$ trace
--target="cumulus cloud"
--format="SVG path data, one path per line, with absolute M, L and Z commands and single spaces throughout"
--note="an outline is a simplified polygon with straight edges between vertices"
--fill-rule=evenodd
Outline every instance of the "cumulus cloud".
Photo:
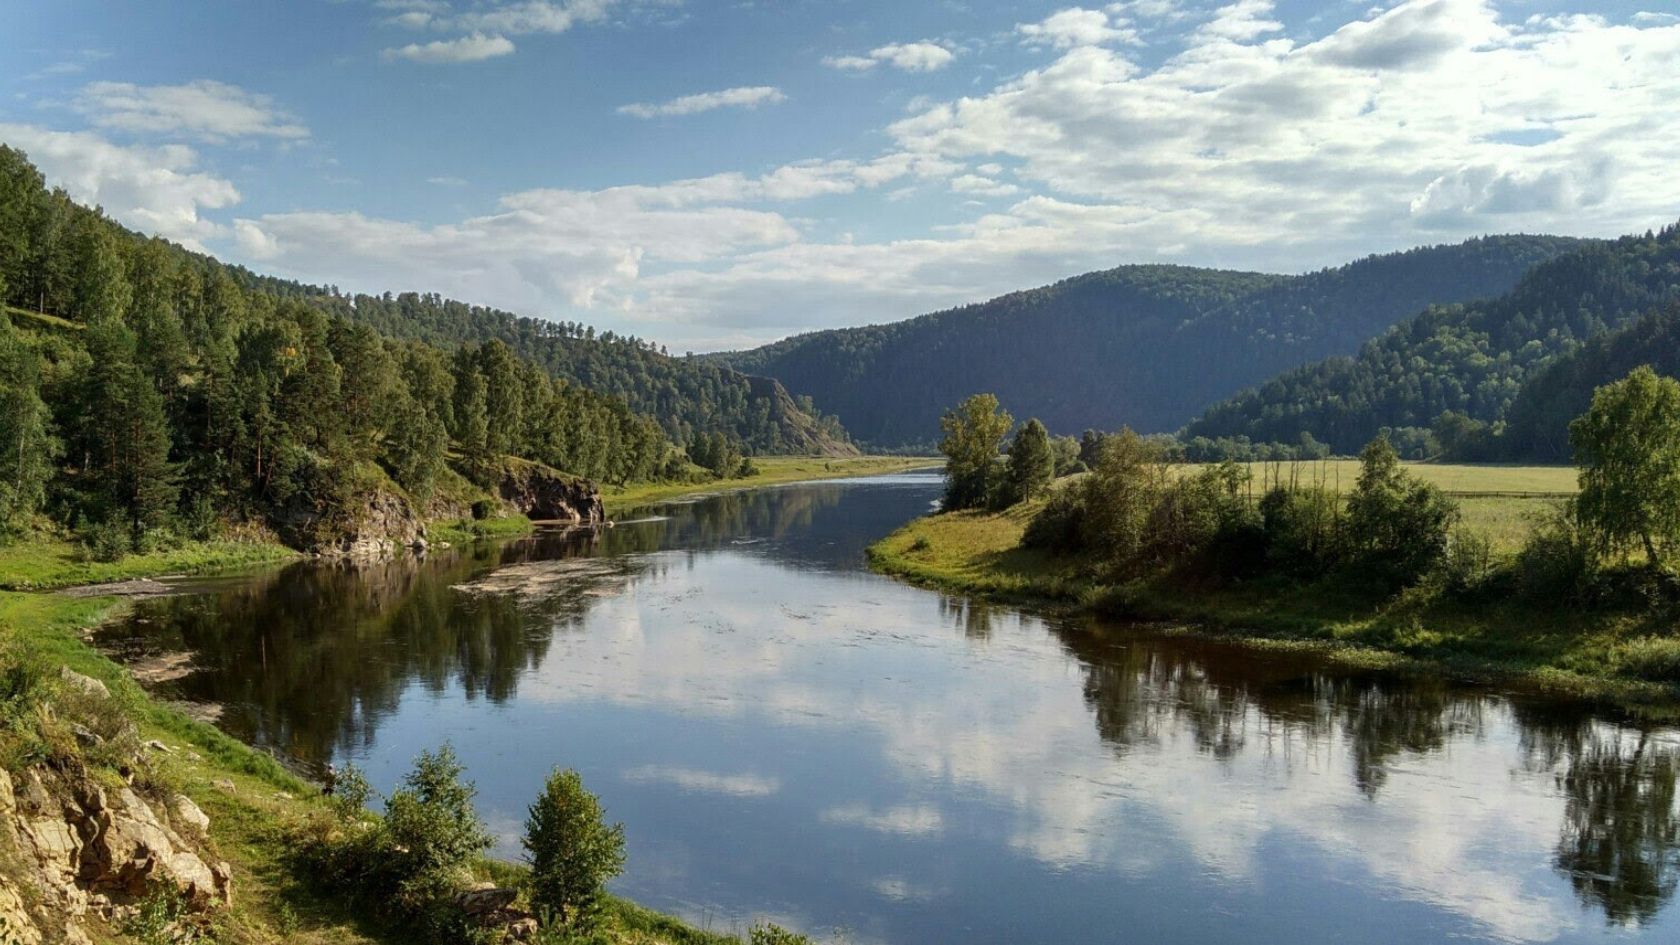
M 777 793 L 781 789 L 780 779 L 747 773 L 737 774 L 724 774 L 677 766 L 659 765 L 648 765 L 624 771 L 623 777 L 626 781 L 639 784 L 668 784 L 689 792 L 716 794 L 734 797 L 766 797 Z
M 271 98 L 229 84 L 208 80 L 199 80 L 180 85 L 143 86 L 124 82 L 94 82 L 82 88 L 72 105 L 98 127 L 139 134 L 187 137 L 214 143 L 240 138 L 304 139 L 310 135 L 308 129 L 276 107 Z
M 885 44 L 872 50 L 866 55 L 850 55 L 826 57 L 822 62 L 832 68 L 851 71 L 868 71 L 882 64 L 907 72 L 926 72 L 939 70 L 949 64 L 954 58 L 955 54 L 943 45 L 929 41 Z
M 1016 31 L 1030 42 L 1062 48 L 1118 42 L 1136 43 L 1140 37 L 1134 29 L 1111 22 L 1109 13 L 1101 10 L 1077 8 L 1069 8 L 1056 12 L 1038 23 L 1017 24 Z
M 1680 23 L 1561 16 L 1509 19 L 1485 0 L 1405 0 L 1309 35 L 1282 32 L 1269 2 L 1244 0 L 1217 7 L 1155 6 L 1136 0 L 1103 8 L 1106 25 L 1176 22 L 1175 53 L 1148 62 L 1128 42 L 1081 43 L 1071 28 L 1034 34 L 1046 61 L 1009 79 L 947 101 L 928 99 L 886 129 L 889 151 L 872 160 L 798 162 L 758 175 L 733 173 L 596 191 L 544 190 L 508 194 L 489 212 L 436 226 L 328 212 L 252 216 L 233 232 L 253 258 L 296 276 L 371 289 L 419 285 L 532 313 L 578 317 L 594 310 L 647 335 L 695 349 L 765 340 L 814 327 L 904 317 L 1119 263 L 1155 260 L 1297 271 L 1380 251 L 1492 232 L 1524 230 L 1608 236 L 1673 221 L 1680 185 L 1664 158 L 1680 149 L 1671 103 L 1680 99 Z M 934 227 L 888 222 L 876 239 L 826 235 L 841 229 L 773 204 L 876 190 L 886 203 L 928 183 L 956 196 Z M 692 104 L 648 103 L 649 113 L 682 113 L 712 100 Z M 896 67 L 884 47 L 864 57 L 869 68 Z
M 510 55 L 516 50 L 514 43 L 502 35 L 490 35 L 476 32 L 469 35 L 449 40 L 439 40 L 426 43 L 411 43 L 401 47 L 388 48 L 381 54 L 388 60 L 402 59 L 425 64 L 449 64 L 473 62 Z
M 779 103 L 786 100 L 786 96 L 777 88 L 769 86 L 752 86 L 687 95 L 660 103 L 637 103 L 624 105 L 616 109 L 619 113 L 646 119 L 651 118 L 688 115 L 728 107 L 753 109 L 762 105 Z
M 494 2 L 476 5 L 470 10 L 452 14 L 438 13 L 437 24 L 449 28 L 511 35 L 564 32 L 580 24 L 598 22 L 605 18 L 616 0 L 516 0 L 516 2 Z
M 127 225 L 177 241 L 203 252 L 202 241 L 220 235 L 224 229 L 202 215 L 204 211 L 229 207 L 240 201 L 240 194 L 231 182 L 198 169 L 198 155 L 189 147 L 178 145 L 155 147 L 117 145 L 95 132 L 63 132 L 27 125 L 0 123 L 0 140 L 27 153 L 53 186 L 62 186 L 76 201 L 100 207 Z

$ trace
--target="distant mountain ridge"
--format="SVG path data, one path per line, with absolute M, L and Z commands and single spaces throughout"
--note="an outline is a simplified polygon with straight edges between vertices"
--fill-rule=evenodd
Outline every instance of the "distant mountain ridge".
M 1597 377 L 1616 364 L 1661 354 L 1657 343 L 1671 337 L 1651 325 L 1649 338 L 1631 335 L 1620 340 L 1604 337 L 1680 300 L 1680 225 L 1657 232 L 1592 243 L 1534 267 L 1509 293 L 1463 305 L 1436 305 L 1367 342 L 1353 357 L 1334 357 L 1290 370 L 1214 406 L 1182 431 L 1185 438 L 1247 437 L 1254 442 L 1293 442 L 1304 430 L 1342 452 L 1350 452 L 1383 429 L 1429 428 L 1448 410 L 1489 425 L 1512 419 L 1525 441 L 1509 440 L 1497 447 L 1511 456 L 1561 458 L 1565 403 L 1540 386 L 1525 391 L 1526 384 L 1572 387 L 1569 403 L 1584 407 L 1583 381 L 1560 366 L 1554 375 L 1547 366 L 1575 357 L 1583 377 Z
M 1144 431 L 1173 431 L 1219 400 L 1290 368 L 1335 354 L 1347 354 L 1394 323 L 1431 305 L 1503 295 L 1534 265 L 1587 245 L 1573 238 L 1521 235 L 1488 237 L 1363 259 L 1332 269 L 1294 276 L 1163 265 L 1133 265 L 1077 276 L 1051 285 L 892 324 L 814 332 L 748 351 L 711 355 L 710 359 L 742 371 L 774 377 L 796 395 L 807 395 L 835 414 L 857 441 L 886 449 L 933 442 L 940 413 L 963 397 L 981 390 L 993 392 L 1017 417 L 1037 416 L 1058 434 L 1129 426 Z

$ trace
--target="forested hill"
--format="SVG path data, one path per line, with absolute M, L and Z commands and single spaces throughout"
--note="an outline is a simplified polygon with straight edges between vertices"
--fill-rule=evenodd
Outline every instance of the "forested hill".
M 1305 431 L 1342 452 L 1352 452 L 1385 427 L 1399 431 L 1403 440 L 1420 440 L 1420 430 L 1441 424 L 1450 441 L 1486 439 L 1491 432 L 1476 427 L 1519 417 L 1513 402 L 1526 382 L 1555 358 L 1608 331 L 1618 329 L 1680 297 L 1680 226 L 1660 232 L 1589 245 L 1536 267 L 1512 291 L 1497 298 L 1468 304 L 1432 307 L 1364 345 L 1355 356 L 1332 358 L 1292 370 L 1214 407 L 1182 432 L 1187 439 L 1247 436 L 1253 442 L 1293 442 Z M 1530 446 L 1542 436 L 1555 440 L 1562 433 L 1555 416 L 1541 424 L 1540 415 L 1565 408 L 1538 389 L 1523 398 L 1522 420 Z M 1583 353 L 1586 358 L 1615 358 L 1619 353 L 1595 348 Z M 1498 450 L 1518 448 L 1514 441 Z
M 778 381 L 741 373 L 725 365 L 697 358 L 672 357 L 643 340 L 603 333 L 578 324 L 544 320 L 424 294 L 372 296 L 317 293 L 312 298 L 332 312 L 369 325 L 387 335 L 445 346 L 501 340 L 517 353 L 555 374 L 595 391 L 623 398 L 633 409 L 654 416 L 677 443 L 689 443 L 697 432 L 722 432 L 760 454 L 850 454 L 856 451 L 837 419 L 820 415 L 813 403 L 796 401 Z
M 1505 429 L 1485 443 L 1453 444 L 1468 458 L 1523 459 L 1544 462 L 1568 462 L 1572 455 L 1567 431 L 1570 422 L 1588 410 L 1595 389 L 1623 377 L 1639 366 L 1648 365 L 1664 376 L 1680 376 L 1680 303 L 1674 303 L 1641 317 L 1622 328 L 1601 334 L 1551 360 L 1530 374 L 1505 413 Z
M 1495 296 L 1509 290 L 1532 266 L 1578 247 L 1577 240 L 1539 236 L 1499 236 L 1369 258 L 1302 276 L 1285 276 L 1158 265 L 1121 267 L 898 323 L 806 334 L 755 350 L 712 356 L 743 371 L 770 375 L 836 414 L 858 441 L 885 447 L 932 442 L 941 411 L 977 390 L 993 391 L 1018 414 L 1040 417 L 1052 430 L 1114 429 L 1126 424 L 1143 431 L 1175 430 L 1209 405 L 1282 370 L 1332 354 L 1353 352 L 1364 341 L 1429 304 Z
M 22 154 L 0 145 L 0 444 L 0 542 L 41 530 L 72 530 L 97 556 L 114 558 L 188 537 L 207 538 L 253 527 L 270 529 L 300 548 L 326 547 L 359 535 L 367 521 L 463 514 L 463 507 L 498 488 L 506 470 L 548 467 L 615 482 L 653 478 L 688 465 L 652 419 L 629 408 L 622 399 L 566 383 L 498 342 L 445 348 L 381 335 L 369 326 L 333 316 L 301 293 L 276 294 L 211 259 L 134 233 L 47 187 Z

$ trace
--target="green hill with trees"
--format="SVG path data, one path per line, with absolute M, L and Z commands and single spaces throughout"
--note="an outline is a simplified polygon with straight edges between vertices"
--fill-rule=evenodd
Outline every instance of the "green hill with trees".
M 1335 357 L 1289 371 L 1213 407 L 1183 430 L 1184 440 L 1245 437 L 1254 443 L 1290 443 L 1306 432 L 1340 452 L 1351 452 L 1385 428 L 1401 451 L 1414 457 L 1444 451 L 1466 458 L 1561 458 L 1566 455 L 1567 421 L 1583 408 L 1594 386 L 1624 372 L 1631 364 L 1654 360 L 1673 364 L 1674 355 L 1662 353 L 1670 336 L 1661 321 L 1638 322 L 1680 300 L 1680 225 L 1585 247 L 1535 267 L 1511 292 L 1486 301 L 1434 306 L 1367 343 L 1353 357 Z M 1610 334 L 1629 327 L 1630 334 L 1618 338 Z
M 1462 302 L 1504 294 L 1533 266 L 1585 245 L 1577 240 L 1540 236 L 1496 236 L 1370 258 L 1296 277 L 1160 265 L 1121 267 L 898 323 L 811 333 L 749 351 L 712 356 L 719 362 L 749 372 L 769 375 L 835 413 L 858 441 L 884 448 L 929 444 L 938 436 L 937 421 L 944 407 L 979 389 L 992 391 L 1026 415 L 1037 416 L 1053 431 L 1065 433 L 1088 429 L 1176 430 L 1209 405 L 1281 371 L 1331 355 L 1351 353 L 1367 340 L 1432 303 Z
M 48 528 L 73 532 L 102 559 L 245 528 L 309 548 L 352 532 L 369 516 L 459 514 L 497 486 L 506 470 L 548 467 L 612 484 L 692 474 L 688 458 L 670 437 L 740 465 L 742 450 L 850 450 L 837 427 L 810 419 L 774 382 L 666 358 L 633 339 L 595 338 L 572 327 L 547 332 L 532 321 L 440 300 L 352 298 L 258 275 L 129 231 L 46 184 L 20 151 L 0 147 L 0 445 L 0 539 Z M 380 496 L 397 497 L 404 511 L 378 506 Z

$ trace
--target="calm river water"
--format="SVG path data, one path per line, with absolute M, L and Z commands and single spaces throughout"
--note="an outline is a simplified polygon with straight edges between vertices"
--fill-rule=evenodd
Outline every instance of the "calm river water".
M 409 562 L 357 568 L 312 566 L 194 585 L 194 594 L 144 602 L 102 642 L 136 657 L 183 649 L 196 654 L 192 673 L 159 686 L 170 697 L 223 705 L 226 730 L 308 765 L 351 759 L 387 790 L 420 750 L 451 741 L 479 787 L 479 808 L 513 855 L 524 810 L 551 766 L 574 766 L 628 830 L 629 866 L 616 891 L 724 931 L 762 918 L 853 943 L 1336 943 L 1680 941 L 1680 815 L 1675 794 L 1680 732 L 1626 725 L 1576 706 L 1422 681 L 1331 673 L 1300 657 L 1263 656 L 1220 645 L 1159 640 L 1126 628 L 1056 621 L 907 586 L 866 572 L 863 547 L 929 507 L 941 487 L 937 476 L 912 475 L 767 489 L 660 508 L 656 517 L 597 534 L 557 533 Z

